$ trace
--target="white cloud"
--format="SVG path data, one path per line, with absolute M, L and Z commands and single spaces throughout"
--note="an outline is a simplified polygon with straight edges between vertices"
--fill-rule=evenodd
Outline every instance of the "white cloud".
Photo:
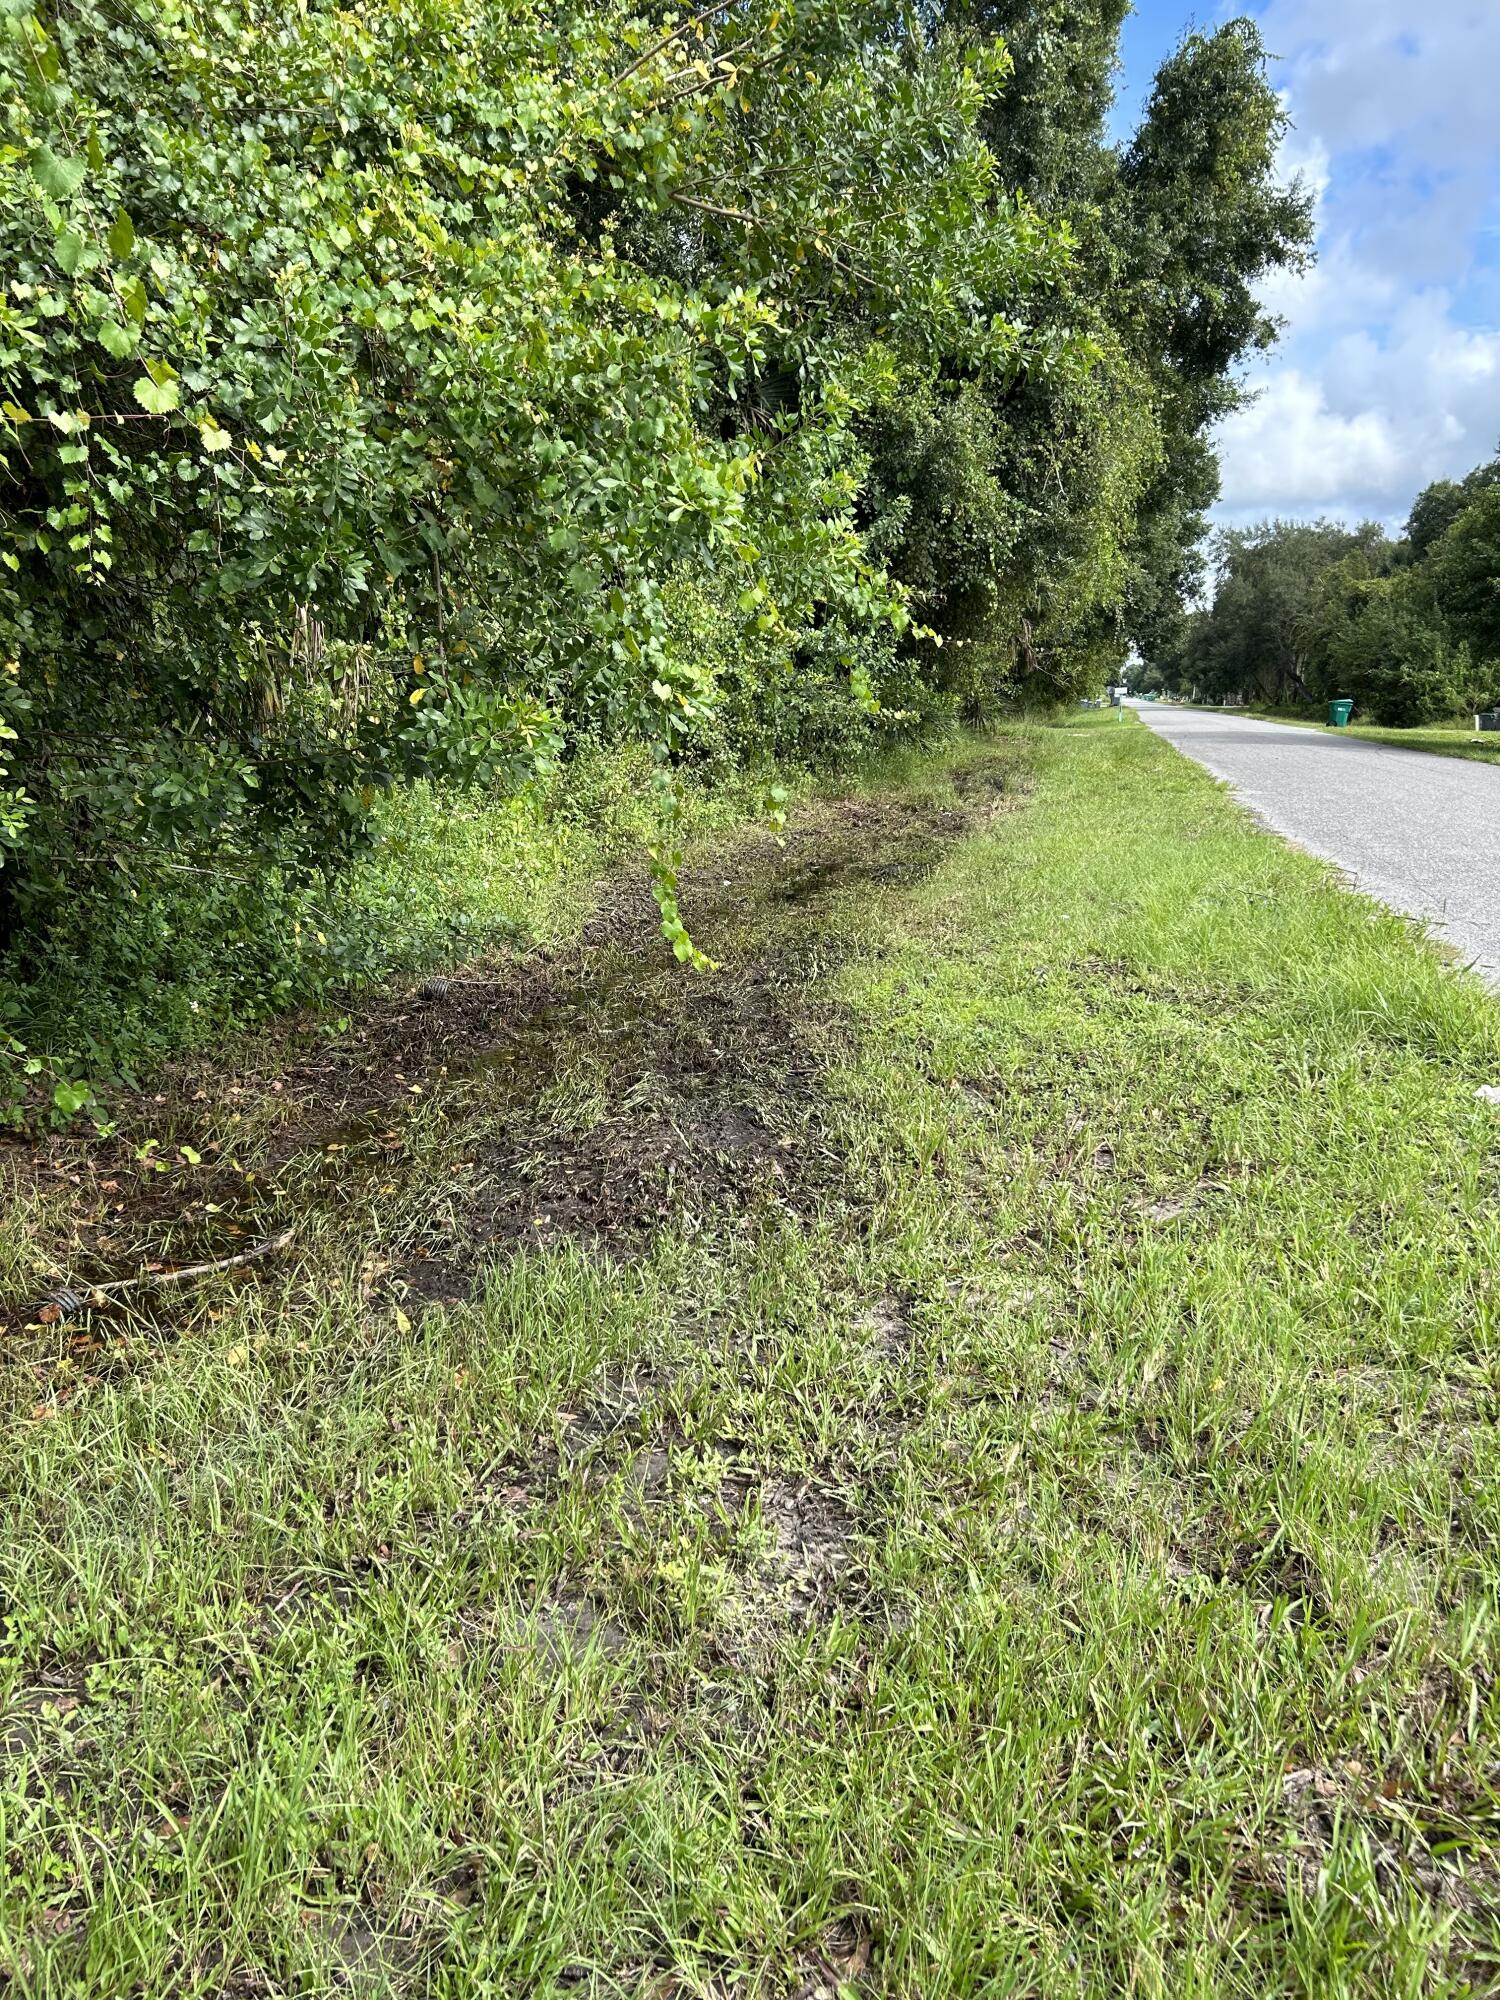
M 1316 370 L 1288 363 L 1276 368 L 1257 401 L 1227 419 L 1220 431 L 1224 512 L 1239 518 L 1255 512 L 1327 513 L 1349 518 L 1403 519 L 1418 491 L 1435 478 L 1466 470 L 1491 452 L 1500 436 L 1500 333 L 1475 332 L 1452 325 L 1439 295 L 1414 301 L 1400 313 L 1384 341 L 1368 331 L 1352 331 L 1331 343 Z
M 1330 409 L 1321 383 L 1295 368 L 1280 370 L 1254 404 L 1227 419 L 1220 431 L 1224 510 L 1231 513 L 1346 511 L 1350 497 L 1385 493 L 1401 471 L 1401 451 L 1384 414 L 1372 409 L 1349 416 Z
M 1284 344 L 1256 376 L 1261 395 L 1222 426 L 1223 518 L 1241 520 L 1268 512 L 1402 520 L 1418 490 L 1435 478 L 1463 472 L 1495 451 L 1500 437 L 1500 293 L 1484 225 L 1500 203 L 1500 125 L 1493 102 L 1500 69 L 1500 0 L 1304 0 L 1268 0 L 1258 13 L 1296 127 L 1284 151 L 1284 167 L 1302 170 L 1318 198 L 1319 264 L 1302 279 L 1277 273 L 1265 286 L 1266 305 L 1288 322 Z
M 1267 48 L 1284 60 L 1287 85 L 1301 117 L 1331 153 L 1395 146 L 1413 147 L 1430 166 L 1440 169 L 1484 161 L 1495 149 L 1495 81 L 1500 72 L 1500 7 L 1488 0 L 1374 0 L 1270 0 L 1260 13 Z

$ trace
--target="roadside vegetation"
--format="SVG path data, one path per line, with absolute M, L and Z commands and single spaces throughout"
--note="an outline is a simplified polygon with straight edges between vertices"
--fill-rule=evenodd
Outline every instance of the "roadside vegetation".
M 1439 480 L 1418 495 L 1403 534 L 1393 540 L 1374 522 L 1354 529 L 1332 522 L 1275 521 L 1218 535 L 1211 604 L 1185 616 L 1133 672 L 1136 686 L 1213 701 L 1227 696 L 1306 712 L 1332 699 L 1353 698 L 1358 713 L 1389 729 L 1471 727 L 1475 713 L 1500 708 L 1500 457 L 1457 481 Z
M 1414 931 L 1253 826 L 1210 780 L 1134 724 L 1084 718 L 979 738 L 792 810 L 783 841 L 760 829 L 695 845 L 685 873 L 717 971 L 687 980 L 662 962 L 644 869 L 608 887 L 578 942 L 474 971 L 443 993 L 371 1001 L 334 1037 L 276 1031 L 131 1103 L 114 1138 L 9 1155 L 13 1295 L 294 1231 L 279 1255 L 193 1285 L 142 1285 L 103 1309 L 14 1323 L 5 1378 L 0 1961 L 27 1996 L 517 1993 L 1370 1996 L 1492 1992 L 1500 1867 L 1495 1705 L 1500 1122 L 1474 1089 L 1500 1076 L 1500 1008 Z
M 1342 728 L 1338 733 L 1385 745 L 1480 761 L 1500 761 L 1500 732 L 1475 732 L 1472 719 L 1422 727 L 1384 727 L 1355 720 Z M 1235 713 L 1307 727 L 1329 728 L 1325 708 L 1319 715 L 1307 707 L 1279 707 L 1250 703 L 1236 706 Z
M 753 819 L 773 824 L 791 798 L 815 789 L 819 781 L 804 769 L 683 773 L 664 798 L 645 745 L 584 746 L 566 763 L 509 797 L 419 780 L 392 790 L 373 808 L 370 843 L 337 877 L 315 889 L 247 887 L 233 875 L 215 885 L 191 875 L 176 893 L 163 888 L 139 914 L 136 936 L 143 958 L 107 1019 L 101 1018 L 99 986 L 110 990 L 120 939 L 83 940 L 72 964 L 26 989 L 28 1033 L 39 1046 L 78 1049 L 112 1079 L 98 1087 L 112 1104 L 175 1053 L 209 1044 L 268 1016 L 309 1009 L 335 1024 L 363 993 L 419 972 L 500 952 L 545 947 L 577 933 L 600 871 L 651 850 Z
M 1457 722 L 1447 727 L 1432 726 L 1406 728 L 1386 727 L 1355 721 L 1348 726 L 1348 733 L 1370 741 L 1443 755 L 1481 761 L 1500 761 L 1500 736 L 1492 732 L 1475 732 L 1471 723 Z
M 67 1116 L 188 1032 L 217 1031 L 447 950 L 420 897 L 382 892 L 391 840 L 426 839 L 425 877 L 441 884 L 456 798 L 516 799 L 580 757 L 644 749 L 642 824 L 667 940 L 693 961 L 672 864 L 685 787 L 807 771 L 1001 709 L 1095 689 L 1176 607 L 1216 484 L 1210 427 L 1239 397 L 1236 362 L 1274 337 L 1256 284 L 1307 255 L 1309 202 L 1274 173 L 1284 117 L 1248 21 L 1184 38 L 1126 144 L 1106 131 L 1121 1 L 1062 12 L 1043 0 L 730 0 L 690 13 L 632 0 L 391 0 L 372 11 L 253 0 L 83 0 L 61 9 L 15 0 L 0 27 L 0 1110 Z

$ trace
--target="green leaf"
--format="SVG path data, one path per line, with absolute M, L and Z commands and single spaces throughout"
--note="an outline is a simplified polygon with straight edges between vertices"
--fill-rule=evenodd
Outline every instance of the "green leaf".
M 97 330 L 96 338 L 117 359 L 125 359 L 136 348 L 138 336 L 134 330 L 125 328 L 111 322 L 103 322 Z
M 127 313 L 138 327 L 143 324 L 147 312 L 149 301 L 143 281 L 137 276 L 122 288 L 122 299 Z
M 149 413 L 156 415 L 165 415 L 177 409 L 180 399 L 179 386 L 174 378 L 158 383 L 147 374 L 135 380 L 132 392 L 138 404 Z
M 54 257 L 60 269 L 70 277 L 75 276 L 83 256 L 85 245 L 83 236 L 70 228 L 58 236 L 54 245 Z
M 73 195 L 86 177 L 87 165 L 82 158 L 58 156 L 47 144 L 40 144 L 32 151 L 29 164 L 32 177 L 44 193 L 59 201 L 67 200 Z
M 135 245 L 136 237 L 133 221 L 122 207 L 117 213 L 108 233 L 107 241 L 112 255 L 118 262 L 128 258 Z

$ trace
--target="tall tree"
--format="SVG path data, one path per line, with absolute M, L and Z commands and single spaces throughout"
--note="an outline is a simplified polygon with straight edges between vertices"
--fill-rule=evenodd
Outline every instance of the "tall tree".
M 1121 27 L 1131 10 L 1131 0 L 955 0 L 941 11 L 951 26 L 1002 42 L 1014 67 L 1010 83 L 990 105 L 982 126 L 1005 186 L 1020 189 L 1043 211 L 1066 215 L 1076 228 L 1085 206 L 1107 200 L 1105 186 L 1115 170 L 1115 155 L 1106 141 L 1106 123 L 1113 99 Z
M 1163 434 L 1161 469 L 1141 507 L 1140 572 L 1132 604 L 1132 634 L 1149 648 L 1171 608 L 1219 487 L 1212 427 L 1243 400 L 1242 364 L 1274 343 L 1279 325 L 1261 303 L 1258 286 L 1270 272 L 1304 266 L 1312 237 L 1312 198 L 1303 185 L 1278 178 L 1278 150 L 1289 120 L 1268 76 L 1265 52 L 1255 24 L 1239 18 L 1210 35 L 1191 33 L 1159 72 L 1139 130 L 1122 157 L 1121 176 L 1127 216 L 1123 278 L 1140 348 L 1157 386 Z
M 1406 526 L 1406 535 L 1412 559 L 1422 562 L 1463 511 L 1488 488 L 1500 483 L 1500 457 L 1473 469 L 1463 480 L 1439 480 L 1427 486 L 1414 503 Z
M 981 121 L 1005 184 L 1015 183 L 1077 246 L 1069 267 L 1031 305 L 1039 330 L 1065 326 L 1090 340 L 1090 368 L 1037 369 L 985 389 L 990 421 L 954 423 L 939 395 L 886 413 L 876 435 L 875 468 L 901 496 L 901 532 L 893 538 L 893 565 L 921 588 L 931 621 L 988 657 L 989 682 L 1057 697 L 1120 670 L 1131 642 L 1155 651 L 1176 625 L 1202 571 L 1198 549 L 1219 483 L 1212 426 L 1241 399 L 1241 364 L 1276 336 L 1256 289 L 1269 270 L 1297 266 L 1307 255 L 1312 216 L 1306 191 L 1278 179 L 1277 150 L 1287 124 L 1255 28 L 1238 20 L 1212 35 L 1190 35 L 1160 71 L 1139 132 L 1120 150 L 1106 131 L 1123 0 L 951 0 L 938 10 L 954 35 L 1002 39 L 1011 63 Z M 917 488 L 903 491 L 899 466 L 917 461 L 929 469 Z M 971 396 L 968 370 L 949 366 L 949 396 Z

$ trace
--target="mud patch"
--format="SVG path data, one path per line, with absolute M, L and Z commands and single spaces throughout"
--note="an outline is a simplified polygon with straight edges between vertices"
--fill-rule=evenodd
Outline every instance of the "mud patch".
M 786 1584 L 794 1617 L 808 1618 L 832 1596 L 848 1565 L 853 1523 L 838 1497 L 806 1480 L 795 1481 L 773 1476 L 765 1481 L 760 1491 L 759 1520 L 772 1541 L 771 1568 Z
M 844 1918 L 829 1926 L 813 1950 L 802 1957 L 798 1967 L 798 1981 L 793 1990 L 792 2000 L 848 2000 L 872 1969 L 873 1947 L 871 1938 L 852 1920 Z
M 671 1374 L 647 1362 L 627 1368 L 605 1368 L 575 1406 L 558 1410 L 556 1418 L 561 1430 L 560 1463 L 580 1462 L 611 1441 L 631 1438 L 638 1432 L 643 1411 L 670 1386 Z
M 481 1129 L 474 1152 L 488 1183 L 482 1200 L 466 1204 L 461 1231 L 471 1244 L 489 1247 L 568 1236 L 630 1247 L 670 1218 L 691 1229 L 716 1214 L 741 1214 L 759 1200 L 804 1204 L 838 1182 L 842 1156 L 818 1110 L 818 1083 L 829 1056 L 829 1038 L 813 1034 L 772 970 L 753 965 L 736 977 L 683 978 L 678 991 L 614 992 L 614 1008 L 587 991 L 561 1002 L 487 1058 L 472 1079 Z M 568 1071 L 586 1079 L 590 1099 L 580 1111 L 558 1099 Z
M 1500 1873 L 1490 1856 L 1483 1829 L 1459 1803 L 1412 1794 L 1396 1777 L 1374 1773 L 1355 1759 L 1338 1767 L 1305 1767 L 1288 1770 L 1282 1783 L 1282 1818 L 1287 1838 L 1285 1872 L 1276 1886 L 1287 1894 L 1294 1885 L 1315 1896 L 1342 1829 L 1346 1842 L 1351 1827 L 1358 1828 L 1366 1840 L 1376 1880 L 1384 1893 L 1399 1896 L 1415 1893 L 1434 1905 L 1470 1915 L 1500 1911 Z
M 629 1640 L 625 1629 L 609 1617 L 603 1606 L 587 1593 L 561 1585 L 537 1605 L 525 1624 L 540 1657 L 552 1667 L 590 1657 L 613 1659 L 623 1652 Z
M 332 1991 L 381 2000 L 415 1982 L 422 1963 L 422 1954 L 415 1940 L 378 1927 L 367 1912 L 358 1906 L 326 1914 L 308 1911 L 309 1928 L 326 1953 L 326 1970 Z
M 855 1318 L 852 1329 L 862 1345 L 876 1358 L 887 1361 L 903 1360 L 910 1352 L 913 1342 L 913 1330 L 906 1312 L 898 1300 L 886 1294 Z
M 855 1524 L 838 1496 L 809 1480 L 737 1471 L 723 1484 L 717 1496 L 703 1505 L 736 1535 L 749 1527 L 758 1546 L 750 1564 L 739 1573 L 733 1594 L 720 1613 L 719 1650 L 730 1663 L 749 1673 L 763 1672 L 778 1632 L 820 1620 L 846 1591 Z
M 893 795 L 806 806 L 784 835 L 748 835 L 683 871 L 682 900 L 697 939 L 724 969 L 703 977 L 685 973 L 667 957 L 644 878 L 628 878 L 610 891 L 578 944 L 365 1001 L 345 1034 L 330 1038 L 307 1016 L 279 1024 L 256 1039 L 239 1068 L 178 1065 L 159 1092 L 119 1100 L 119 1132 L 103 1141 L 57 1136 L 28 1155 L 21 1175 L 59 1195 L 71 1241 L 52 1246 L 59 1283 L 75 1289 L 237 1251 L 300 1217 L 382 1199 L 443 1183 L 427 1220 L 403 1226 L 386 1267 L 402 1294 L 419 1300 L 462 1298 L 480 1261 L 497 1250 L 570 1237 L 632 1253 L 669 1217 L 690 1227 L 770 1201 L 806 1209 L 840 1185 L 844 1165 L 817 1086 L 838 1045 L 838 1026 L 811 989 L 868 935 L 869 893 L 912 886 L 936 868 L 947 845 L 978 825 L 1010 780 L 1003 760 L 981 761 L 956 773 L 959 805 Z M 432 1126 L 442 1121 L 457 1168 L 433 1159 Z M 13 1301 L 6 1324 L 19 1333 L 38 1301 Z M 209 1281 L 218 1289 L 261 1281 L 253 1270 Z M 149 1315 L 157 1303 L 148 1282 L 129 1302 Z M 165 1173 L 139 1155 L 148 1136 Z
M 7 1778 L 15 1779 L 14 1766 L 34 1760 L 45 1749 L 67 1748 L 84 1718 L 78 1714 L 83 1700 L 82 1683 L 75 1678 L 61 1676 L 54 1681 L 17 1688 L 0 1714 L 0 1770 L 11 1767 Z
M 416 1299 L 462 1296 L 478 1266 L 497 1251 L 570 1239 L 626 1256 L 641 1254 L 653 1232 L 669 1221 L 689 1231 L 770 1205 L 805 1213 L 834 1196 L 849 1200 L 842 1147 L 820 1084 L 845 1044 L 838 1016 L 817 1003 L 816 982 L 845 956 L 838 912 L 850 907 L 848 891 L 886 879 L 915 880 L 936 865 L 945 842 L 971 822 L 953 809 L 853 802 L 831 822 L 806 825 L 784 842 L 747 841 L 712 866 L 723 872 L 700 887 L 696 933 L 723 969 L 692 977 L 664 959 L 652 923 L 627 892 L 596 921 L 592 950 L 570 965 L 558 963 L 464 1069 L 447 1065 L 441 1099 L 467 1162 L 467 1179 L 453 1190 L 452 1213 L 413 1244 L 396 1277 Z M 398 1167 L 383 1110 L 348 1135 L 336 1172 L 345 1181 L 363 1150 L 385 1174 Z

